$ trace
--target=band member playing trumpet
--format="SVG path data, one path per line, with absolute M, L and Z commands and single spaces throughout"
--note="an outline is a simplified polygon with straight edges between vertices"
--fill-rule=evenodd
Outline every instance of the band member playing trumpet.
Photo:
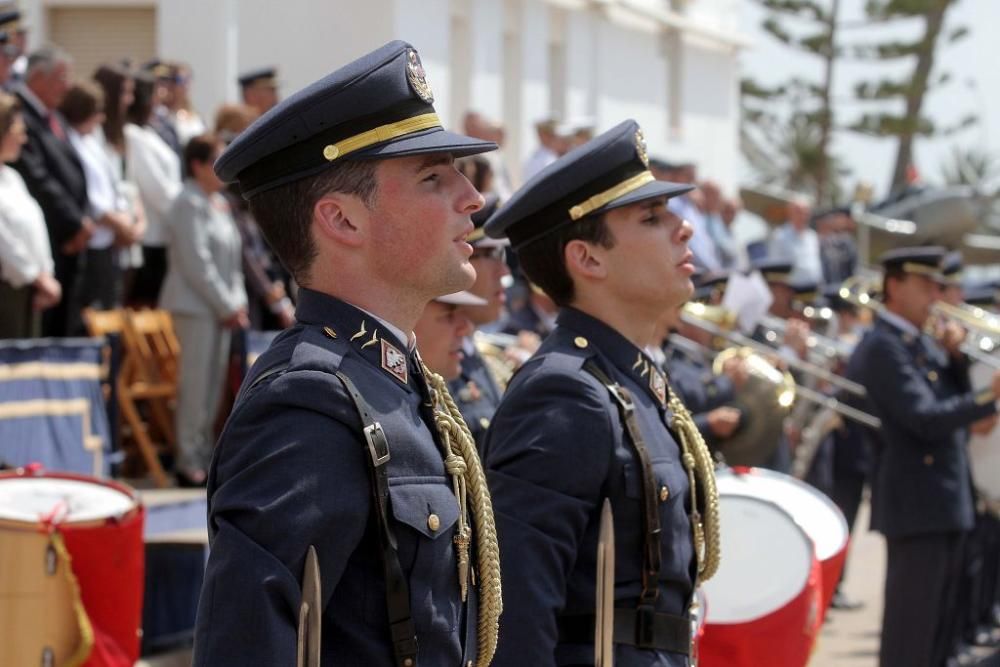
M 529 278 L 559 305 L 558 326 L 514 377 L 488 431 L 484 456 L 497 515 L 505 580 L 502 641 L 493 664 L 500 667 L 593 665 L 595 626 L 612 633 L 616 666 L 689 666 L 689 608 L 697 582 L 712 575 L 718 564 L 717 500 L 712 462 L 694 422 L 644 348 L 652 343 L 658 320 L 667 309 L 680 307 L 692 294 L 691 226 L 666 209 L 666 199 L 692 190 L 689 186 L 655 180 L 649 171 L 645 143 L 637 123 L 628 120 L 559 159 L 513 196 L 486 225 L 488 235 L 509 237 Z M 606 497 L 614 510 L 616 576 L 613 618 L 595 617 L 595 571 L 600 511 Z
M 997 413 L 997 396 L 1000 391 L 1000 369 L 993 374 L 988 389 L 956 394 L 922 330 L 939 292 L 935 282 L 945 250 L 937 246 L 894 249 L 880 258 L 884 269 L 884 303 L 871 330 L 857 347 L 848 365 L 848 376 L 866 387 L 868 411 L 881 419 L 881 430 L 873 433 L 876 455 L 872 494 L 872 527 L 885 535 L 888 555 L 880 659 L 881 667 L 939 667 L 951 651 L 948 619 L 953 616 L 962 542 L 975 521 L 966 445 L 967 426 Z

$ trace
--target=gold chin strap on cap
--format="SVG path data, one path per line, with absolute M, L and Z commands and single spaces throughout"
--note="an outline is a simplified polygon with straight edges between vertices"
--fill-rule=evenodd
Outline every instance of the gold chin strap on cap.
M 464 601 L 469 580 L 469 563 L 468 548 L 472 536 L 467 521 L 468 505 L 470 501 L 476 540 L 479 593 L 477 656 L 476 667 L 485 667 L 490 664 L 497 646 L 499 618 L 502 610 L 502 599 L 499 548 L 491 499 L 484 472 L 471 434 L 450 394 L 443 377 L 429 370 L 421 360 L 421 367 L 426 378 L 431 398 L 436 428 L 440 435 L 446 470 L 453 480 L 459 504 L 460 514 L 454 538 L 458 554 L 459 581 Z
M 570 218 L 575 222 L 592 212 L 601 208 L 611 202 L 647 184 L 656 180 L 652 173 L 646 170 L 631 177 L 611 188 L 595 195 L 569 209 Z
M 719 500 L 716 486 L 714 465 L 711 456 L 702 436 L 689 412 L 668 384 L 668 406 L 673 414 L 672 426 L 679 435 L 682 452 L 682 460 L 688 475 L 691 492 L 692 512 L 691 521 L 699 581 L 707 581 L 717 572 L 721 558 Z M 703 503 L 697 502 L 700 494 Z
M 434 128 L 443 128 L 437 113 L 432 112 L 412 117 L 396 122 L 383 125 L 332 144 L 326 145 L 323 150 L 323 155 L 326 160 L 332 162 L 338 158 L 378 143 L 388 141 L 403 136 Z

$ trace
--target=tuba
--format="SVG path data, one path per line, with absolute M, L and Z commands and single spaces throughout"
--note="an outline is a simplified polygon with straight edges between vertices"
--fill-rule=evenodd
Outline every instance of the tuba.
M 774 455 L 782 435 L 783 423 L 795 400 L 796 391 L 794 379 L 788 372 L 780 370 L 755 350 L 746 346 L 730 346 L 718 353 L 713 362 L 713 374 L 721 375 L 728 359 L 741 358 L 747 366 L 748 378 L 736 394 L 732 403 L 741 413 L 740 428 L 729 438 L 718 443 L 718 448 L 729 465 L 744 466 L 758 466 L 766 462 Z M 683 311 L 686 320 L 709 325 L 721 332 L 731 330 L 735 324 L 735 314 L 725 308 L 693 302 L 685 305 Z M 713 346 L 717 349 L 725 347 L 728 342 L 724 336 L 716 336 Z

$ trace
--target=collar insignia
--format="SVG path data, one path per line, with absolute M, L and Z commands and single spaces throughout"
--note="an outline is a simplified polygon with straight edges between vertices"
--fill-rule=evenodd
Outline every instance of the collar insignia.
M 632 365 L 632 370 L 636 370 L 645 362 L 641 353 L 638 353 L 636 362 Z
M 365 336 L 367 333 L 365 320 L 362 320 L 361 326 L 358 332 L 355 333 L 350 339 L 352 342 L 357 339 Z
M 649 160 L 647 150 L 647 146 L 642 129 L 637 129 L 635 135 L 635 146 L 639 158 L 647 169 L 649 168 Z
M 408 379 L 408 373 L 407 360 L 405 354 L 383 338 L 381 341 L 381 364 L 382 368 L 402 383 L 407 385 Z
M 361 346 L 362 350 L 374 345 L 378 342 L 378 332 L 377 330 L 373 332 L 372 338 Z
M 407 76 L 409 84 L 418 97 L 426 103 L 431 104 L 434 100 L 433 94 L 430 86 L 426 79 L 426 75 L 419 56 L 415 50 L 411 49 L 407 53 Z
M 652 368 L 650 373 L 649 384 L 650 388 L 662 406 L 666 406 L 666 382 L 664 377 L 657 369 Z

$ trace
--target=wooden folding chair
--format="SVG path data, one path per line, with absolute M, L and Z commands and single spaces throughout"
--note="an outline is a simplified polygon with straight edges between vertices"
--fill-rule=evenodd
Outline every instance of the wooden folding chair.
M 169 312 L 148 310 L 144 311 L 127 310 L 124 319 L 123 338 L 126 351 L 126 357 L 118 386 L 120 406 L 145 463 L 156 484 L 161 487 L 169 486 L 169 481 L 159 459 L 159 449 L 151 437 L 149 425 L 141 418 L 140 403 L 147 407 L 152 423 L 163 437 L 163 448 L 170 449 L 175 441 L 173 418 L 173 404 L 177 391 L 177 354 L 179 348 L 171 322 L 168 326 Z

